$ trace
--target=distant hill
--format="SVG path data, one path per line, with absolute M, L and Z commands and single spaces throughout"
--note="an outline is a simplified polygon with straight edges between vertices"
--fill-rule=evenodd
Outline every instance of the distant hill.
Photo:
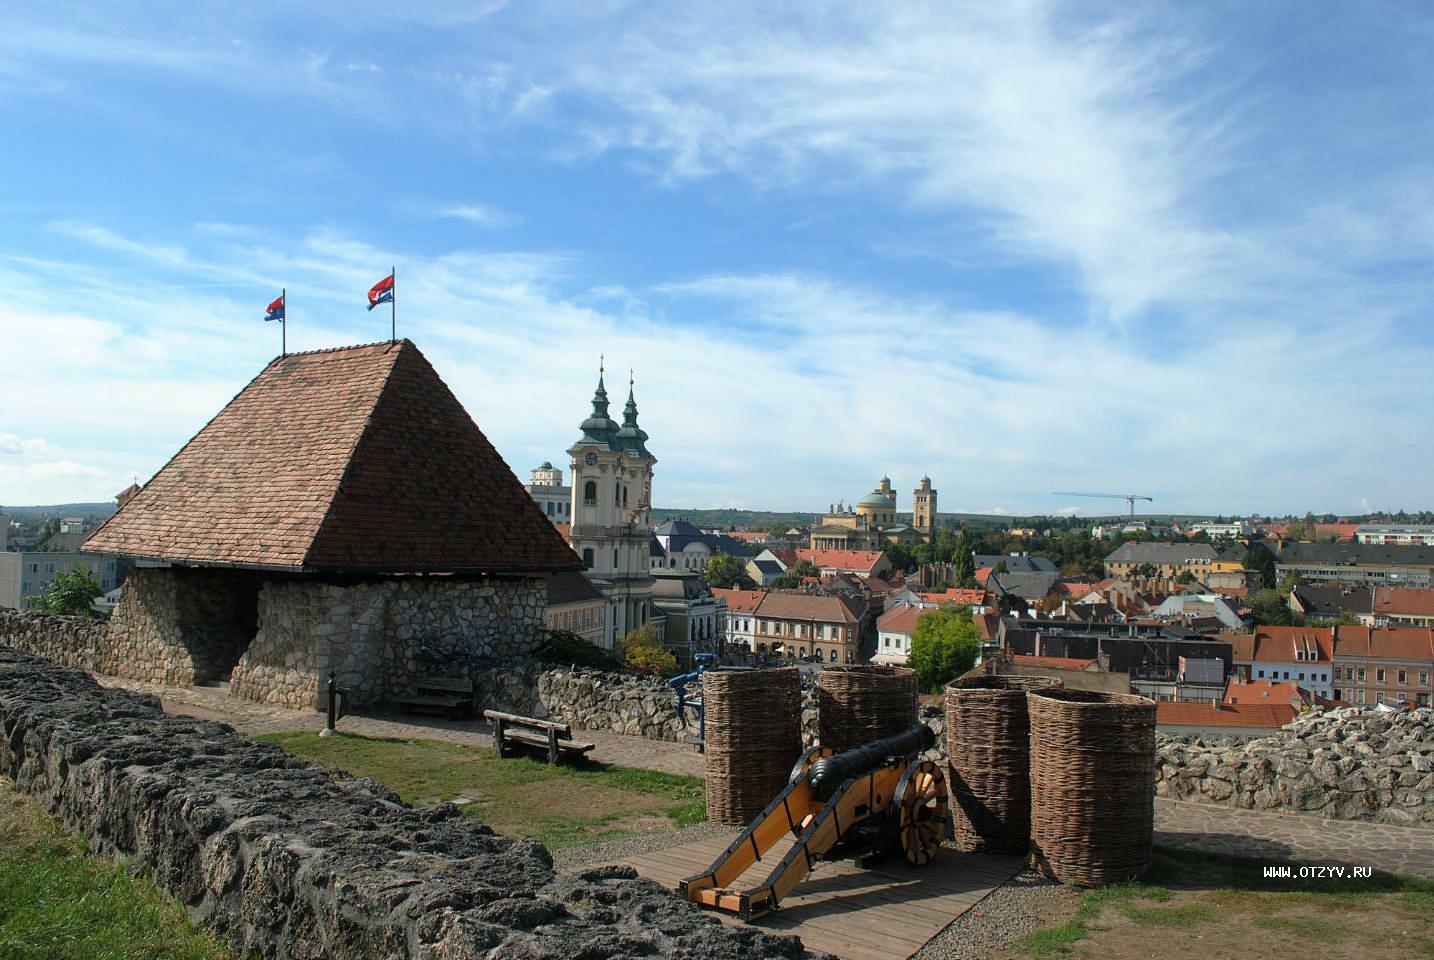
M 0 512 L 15 520 L 28 523 L 43 520 L 50 517 L 66 517 L 107 518 L 116 512 L 117 506 L 114 501 L 105 502 L 26 506 L 0 506 Z

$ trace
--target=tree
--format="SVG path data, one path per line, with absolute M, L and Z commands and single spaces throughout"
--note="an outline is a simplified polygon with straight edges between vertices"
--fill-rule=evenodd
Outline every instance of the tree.
M 675 670 L 677 663 L 675 655 L 663 647 L 653 624 L 649 623 L 626 633 L 620 641 L 624 654 L 624 659 L 627 664 L 641 672 L 654 675 L 658 675 Z
M 1258 571 L 1261 586 L 1267 587 L 1274 584 L 1276 576 L 1275 559 L 1272 553 L 1263 544 L 1252 543 L 1242 559 L 1242 567 L 1247 570 Z
M 916 673 L 918 683 L 925 692 L 939 693 L 944 684 L 964 673 L 975 665 L 980 653 L 981 643 L 979 632 L 971 617 L 969 607 L 948 606 L 927 611 L 918 618 L 912 638 L 908 664 Z
M 1191 571 L 1185 569 L 1176 579 L 1176 584 L 1188 584 L 1197 582 L 1197 579 Z
M 912 550 L 908 547 L 894 541 L 887 541 L 882 545 L 881 550 L 891 562 L 893 569 L 905 572 L 911 572 L 916 566 Z
M 81 563 L 71 571 L 55 577 L 38 597 L 34 597 L 36 610 L 54 615 L 99 617 L 98 613 L 93 609 L 93 601 L 104 593 L 88 568 Z
M 962 530 L 952 557 L 953 577 L 958 587 L 967 587 L 974 583 L 975 570 L 972 555 L 976 545 L 975 538 L 968 531 Z
M 1273 589 L 1265 588 L 1256 592 L 1250 601 L 1255 623 L 1262 626 L 1291 626 L 1294 621 L 1293 615 L 1284 598 L 1279 592 Z
M 719 554 L 709 559 L 701 578 L 709 587 L 751 589 L 756 586 L 755 581 L 748 575 L 745 564 L 741 559 L 725 554 Z
M 1296 571 L 1290 570 L 1281 578 L 1277 587 L 1277 592 L 1286 597 L 1298 587 L 1303 585 L 1303 580 L 1300 574 Z
M 820 570 L 811 560 L 801 559 L 787 570 L 785 574 L 773 583 L 776 587 L 789 589 L 800 586 L 802 579 L 809 577 L 820 577 Z

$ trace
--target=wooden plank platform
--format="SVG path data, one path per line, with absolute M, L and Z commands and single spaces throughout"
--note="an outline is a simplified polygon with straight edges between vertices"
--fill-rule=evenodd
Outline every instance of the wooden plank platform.
M 777 912 L 755 920 L 755 925 L 773 932 L 797 934 L 810 949 L 827 952 L 845 960 L 905 960 L 969 908 L 1022 870 L 1022 858 L 962 854 L 944 847 L 932 864 L 917 869 L 898 857 L 886 860 L 873 869 L 860 869 L 850 860 L 822 862 Z M 621 860 L 635 868 L 640 875 L 674 891 L 680 879 L 704 871 L 732 840 L 731 836 L 722 836 Z M 793 844 L 788 838 L 753 867 L 734 886 L 753 886 L 764 878 Z M 712 911 L 726 922 L 741 923 L 736 917 Z

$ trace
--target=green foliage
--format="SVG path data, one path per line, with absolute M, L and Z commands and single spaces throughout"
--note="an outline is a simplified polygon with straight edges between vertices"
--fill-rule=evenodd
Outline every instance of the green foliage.
M 659 675 L 673 671 L 677 666 L 676 657 L 672 652 L 663 647 L 653 624 L 649 623 L 630 631 L 620 639 L 621 645 L 624 652 L 624 659 L 627 664 L 640 672 L 655 675 Z
M 725 554 L 719 554 L 709 559 L 701 579 L 710 587 L 725 588 L 754 589 L 756 584 L 746 571 L 746 563 L 741 559 Z
M 1280 580 L 1276 589 L 1279 594 L 1288 597 L 1293 590 L 1304 583 L 1300 574 L 1296 571 L 1291 570 L 1284 575 Z
M 1259 586 L 1268 587 L 1275 583 L 1276 577 L 1275 558 L 1266 546 L 1260 543 L 1252 543 L 1242 560 L 1242 567 L 1247 570 L 1257 571 L 1260 576 Z
M 970 607 L 943 607 L 927 611 L 919 617 L 913 634 L 908 664 L 916 673 L 918 683 L 925 692 L 938 693 L 947 682 L 971 669 L 979 656 L 981 645 L 979 631 L 970 615 Z
M 545 639 L 536 652 L 535 657 L 542 662 L 610 670 L 620 669 L 623 665 L 622 659 L 608 651 L 602 650 L 573 632 L 561 630 L 549 630 Z
M 1293 615 L 1284 598 L 1277 590 L 1266 588 L 1256 592 L 1251 599 L 1250 605 L 1256 624 L 1264 626 L 1289 626 L 1294 624 Z
M 98 613 L 93 609 L 93 601 L 104 592 L 87 567 L 80 563 L 70 572 L 57 575 L 35 599 L 35 608 L 42 612 L 55 615 L 99 617 Z
M 1197 579 L 1192 571 L 1186 570 L 1181 573 L 1176 579 L 1176 583 L 1181 584 L 1188 584 L 1197 582 Z
M 85 841 L 66 832 L 34 803 L 6 783 L 0 781 L 0 956 L 17 960 L 110 960 L 133 957 L 149 960 L 217 960 L 234 957 L 208 933 L 190 926 L 182 908 L 166 898 L 146 875 L 134 875 L 106 859 L 88 853 Z
M 800 586 L 802 579 L 810 577 L 820 577 L 820 570 L 811 560 L 801 559 L 795 564 L 788 568 L 785 574 L 774 582 L 775 587 L 789 589 Z

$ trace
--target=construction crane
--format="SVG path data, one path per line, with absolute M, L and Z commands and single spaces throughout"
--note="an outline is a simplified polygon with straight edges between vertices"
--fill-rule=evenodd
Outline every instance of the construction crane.
M 1133 520 L 1135 501 L 1139 500 L 1153 502 L 1153 498 L 1149 496 L 1130 494 L 1114 494 L 1064 491 L 1052 493 L 1053 496 L 1069 496 L 1106 499 L 1118 499 L 1127 501 L 1129 508 L 1129 515 Z

